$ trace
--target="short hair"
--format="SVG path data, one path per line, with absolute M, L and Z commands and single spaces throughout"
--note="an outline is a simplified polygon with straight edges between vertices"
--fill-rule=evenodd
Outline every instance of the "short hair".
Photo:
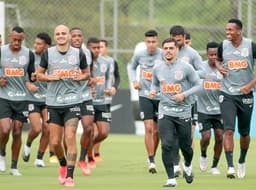
M 104 39 L 99 39 L 101 40 L 99 41 L 104 43 L 107 48 L 108 46 L 108 41 Z
M 89 39 L 88 37 L 87 44 L 88 45 L 92 43 L 98 43 L 101 41 L 96 37 L 90 37 Z
M 16 26 L 12 28 L 12 31 L 15 32 L 20 33 L 24 33 L 24 29 L 23 28 L 19 26 Z
M 171 27 L 170 30 L 170 35 L 176 36 L 177 35 L 185 35 L 185 30 L 183 26 L 179 25 L 175 25 Z
M 147 37 L 153 37 L 158 36 L 158 33 L 154 30 L 149 30 L 145 32 L 144 36 Z
M 172 38 L 168 38 L 166 39 L 162 42 L 162 47 L 163 47 L 165 43 L 169 43 L 173 42 L 177 48 L 178 44 L 176 40 Z
M 38 33 L 36 37 L 44 41 L 46 41 L 44 42 L 50 46 L 51 46 L 52 42 L 52 40 L 48 33 L 42 32 L 40 33 Z
M 216 42 L 208 42 L 206 46 L 206 50 L 208 50 L 210 48 L 218 48 L 219 46 L 220 45 Z
M 78 30 L 82 32 L 82 29 L 79 27 L 74 27 L 70 29 L 70 33 L 71 32 L 75 30 Z
M 227 22 L 229 23 L 233 23 L 237 25 L 240 30 L 242 30 L 243 26 L 242 21 L 238 19 L 234 18 L 232 18 Z

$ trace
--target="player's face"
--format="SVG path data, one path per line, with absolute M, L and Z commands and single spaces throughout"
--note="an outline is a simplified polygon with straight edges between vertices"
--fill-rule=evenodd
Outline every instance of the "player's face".
M 226 26 L 225 30 L 226 36 L 227 39 L 231 41 L 235 40 L 236 39 L 241 35 L 241 31 L 237 26 L 235 23 L 228 23 Z
M 210 65 L 211 66 L 215 66 L 215 63 L 217 59 L 217 48 L 210 48 L 207 50 L 207 54 L 208 62 Z
M 175 39 L 177 41 L 178 45 L 179 48 L 183 47 L 185 42 L 185 36 L 183 35 L 171 35 L 171 37 L 170 35 L 171 39 Z
M 162 46 L 164 56 L 167 61 L 171 61 L 176 59 L 176 55 L 178 50 L 178 48 L 176 47 L 174 42 L 168 42 L 164 44 L 163 47 Z
M 19 51 L 21 47 L 22 43 L 22 42 L 24 39 L 24 33 L 18 33 L 14 31 L 9 35 L 10 44 L 12 51 Z
M 98 43 L 92 43 L 88 44 L 88 49 L 93 53 L 93 57 L 96 58 L 99 56 L 100 52 L 100 44 Z
M 158 37 L 154 36 L 155 37 L 146 37 L 145 39 L 145 43 L 147 47 L 148 52 L 150 53 L 154 53 L 156 50 L 158 46 Z
M 69 29 L 66 26 L 60 25 L 61 26 L 57 26 L 54 33 L 54 37 L 56 44 L 60 46 L 67 45 L 69 43 L 70 37 Z
M 47 43 L 43 40 L 39 38 L 36 38 L 34 42 L 34 49 L 37 54 L 41 54 L 45 49 L 49 47 Z
M 103 56 L 107 55 L 107 48 L 104 42 L 100 42 L 100 54 Z
M 71 46 L 76 48 L 80 48 L 82 47 L 83 39 L 83 35 L 81 31 L 79 30 L 72 30 L 71 33 Z

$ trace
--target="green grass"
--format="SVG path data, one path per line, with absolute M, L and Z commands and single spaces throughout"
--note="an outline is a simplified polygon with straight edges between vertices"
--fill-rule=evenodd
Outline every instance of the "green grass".
M 161 160 L 161 150 L 159 148 L 156 158 L 158 173 L 154 175 L 148 173 L 147 170 L 146 154 L 144 146 L 144 141 L 142 136 L 128 135 L 110 135 L 108 139 L 102 144 L 101 151 L 105 162 L 97 164 L 97 168 L 92 170 L 92 175 L 87 177 L 83 176 L 77 167 L 75 171 L 75 179 L 76 187 L 73 189 L 114 190 L 148 190 L 165 189 L 161 187 L 166 181 L 166 175 Z M 256 145 L 255 139 L 252 139 L 251 144 L 251 148 L 248 153 L 247 162 L 247 174 L 245 179 L 241 180 L 236 179 L 232 180 L 225 178 L 226 166 L 225 158 L 223 153 L 219 166 L 222 173 L 220 176 L 211 176 L 208 172 L 203 173 L 199 171 L 198 161 L 199 159 L 199 139 L 196 139 L 195 143 L 196 147 L 193 161 L 193 165 L 195 176 L 194 182 L 189 185 L 181 177 L 177 178 L 178 186 L 174 189 L 198 190 L 202 189 L 213 190 L 219 189 L 230 190 L 236 190 L 243 189 L 250 190 L 255 189 L 255 185 L 256 171 L 255 173 L 256 164 L 255 160 L 256 154 L 254 150 L 253 150 Z M 29 163 L 24 163 L 21 158 L 19 162 L 19 168 L 23 175 L 20 177 L 14 177 L 9 175 L 8 172 L 0 174 L 0 186 L 2 190 L 26 190 L 30 189 L 39 190 L 68 189 L 58 184 L 57 179 L 57 165 L 48 163 L 48 154 L 46 154 L 44 158 L 47 165 L 47 168 L 36 168 L 32 165 L 35 158 L 38 141 L 38 138 L 32 146 L 33 150 L 32 151 L 31 158 Z M 234 153 L 234 162 L 237 162 L 239 152 L 238 147 L 238 140 L 236 140 L 236 149 Z M 212 156 L 212 147 L 210 147 L 208 151 L 209 157 L 210 159 Z M 10 166 L 10 149 L 8 149 L 8 166 Z M 10 141 L 8 145 L 10 148 Z

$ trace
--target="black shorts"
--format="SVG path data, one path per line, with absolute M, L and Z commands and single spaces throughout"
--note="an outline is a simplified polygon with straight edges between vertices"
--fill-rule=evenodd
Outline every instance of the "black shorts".
M 109 104 L 105 104 L 103 105 L 94 105 L 95 114 L 94 119 L 95 122 L 100 121 L 104 121 L 110 123 L 111 123 L 112 118 L 110 108 L 111 105 Z
M 140 116 L 142 120 L 146 120 L 153 119 L 155 121 L 157 121 L 158 114 L 158 110 L 159 100 L 154 100 L 147 98 L 143 97 L 139 97 L 140 112 Z
M 6 118 L 10 118 L 14 120 L 17 120 L 23 122 L 27 122 L 28 113 L 28 109 L 27 108 L 28 102 L 26 101 L 13 101 L 5 99 L 0 98 L 0 103 L 1 107 L 0 112 L 0 119 Z
M 235 131 L 235 122 L 237 117 L 238 125 L 238 131 L 241 136 L 248 136 L 250 133 L 250 127 L 251 119 L 253 108 L 253 94 L 252 92 L 246 95 L 229 95 L 223 92 L 222 91 L 220 97 L 219 95 L 219 100 L 222 116 L 224 126 L 224 130 L 231 130 Z
M 95 113 L 94 108 L 92 100 L 87 100 L 89 101 L 84 101 L 81 105 L 81 116 L 88 116 L 86 115 L 93 116 Z
M 79 118 L 80 120 L 80 114 L 81 116 L 80 109 L 80 104 L 78 104 L 74 105 L 60 108 L 58 107 L 59 108 L 52 107 L 48 107 L 48 123 L 53 123 L 57 124 L 61 126 L 64 126 L 66 121 L 70 120 L 68 119 Z
M 29 114 L 34 112 L 41 113 L 42 111 L 43 110 L 47 108 L 46 104 L 43 102 L 28 102 L 28 112 Z
M 198 123 L 199 131 L 201 132 L 209 130 L 212 128 L 215 129 L 220 128 L 218 129 L 223 129 L 223 120 L 222 122 L 221 114 L 213 115 L 206 114 L 198 112 Z
M 192 125 L 196 125 L 196 123 L 198 120 L 197 104 L 197 103 L 196 102 L 192 104 L 191 107 L 191 117 Z

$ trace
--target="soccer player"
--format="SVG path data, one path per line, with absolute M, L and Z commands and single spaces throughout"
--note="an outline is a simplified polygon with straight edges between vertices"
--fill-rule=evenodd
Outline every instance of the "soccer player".
M 94 110 L 92 100 L 92 96 L 89 81 L 85 81 L 87 82 L 84 82 L 82 91 L 83 95 L 83 102 L 81 106 L 81 121 L 83 128 L 83 132 L 80 138 L 80 144 L 81 146 L 80 155 L 79 159 L 77 163 L 78 167 L 82 170 L 83 175 L 88 176 L 92 173 L 91 172 L 87 165 L 85 161 L 86 156 L 91 143 L 93 132 Z M 84 40 L 84 36 L 82 31 L 80 28 L 76 27 L 70 30 L 71 38 L 71 46 L 80 49 L 85 53 L 87 62 L 89 67 L 91 67 L 92 63 L 92 55 L 90 51 L 86 48 L 82 46 Z
M 42 134 L 40 139 L 40 143 L 37 155 L 37 159 L 35 160 L 34 165 L 38 167 L 44 167 L 45 165 L 43 158 L 44 153 L 49 143 L 49 130 L 47 120 L 47 109 L 45 104 L 46 88 L 47 88 L 46 83 L 37 81 L 33 83 L 27 83 L 27 87 L 31 92 L 31 99 L 28 104 L 29 118 L 31 126 L 30 130 L 29 130 L 26 142 L 24 146 L 23 159 L 25 162 L 29 161 L 30 155 L 30 151 L 32 143 L 42 130 Z M 41 56 L 45 49 L 51 46 L 51 37 L 47 33 L 41 32 L 43 33 L 38 33 L 35 39 L 34 44 L 35 66 L 36 69 L 39 65 L 41 60 Z
M 184 60 L 182 61 L 187 62 L 192 65 L 199 77 L 203 77 L 204 73 L 204 71 L 202 63 L 202 59 L 198 52 L 190 46 L 185 44 L 185 35 L 186 35 L 184 27 L 179 25 L 174 25 L 170 30 L 170 38 L 172 38 L 176 40 L 178 44 L 179 52 L 177 55 L 178 58 Z M 194 132 L 196 125 L 197 117 L 196 104 L 196 100 L 195 96 L 193 96 L 194 100 L 192 103 L 192 130 L 192 147 L 194 147 Z M 179 162 L 180 159 L 179 154 L 179 150 L 177 150 L 177 159 L 175 160 L 175 164 L 174 168 L 175 172 L 175 176 L 178 177 L 180 173 L 180 169 Z
M 192 40 L 191 36 L 189 32 L 185 32 L 185 44 L 191 46 L 192 44 Z
M 144 140 L 148 157 L 149 167 L 149 173 L 157 173 L 155 161 L 155 156 L 159 142 L 159 138 L 157 122 L 157 118 L 159 99 L 159 95 L 152 99 L 149 97 L 149 93 L 152 79 L 152 69 L 156 63 L 155 61 L 162 58 L 162 52 L 160 48 L 158 48 L 158 33 L 154 30 L 149 30 L 145 32 L 145 43 L 147 48 L 133 55 L 131 62 L 131 78 L 133 85 L 134 89 L 139 90 L 139 94 L 140 116 L 144 123 L 145 131 L 145 135 Z M 136 77 L 136 72 L 137 66 L 140 66 L 140 76 L 139 81 Z
M 201 171 L 206 171 L 208 159 L 207 158 L 207 149 L 210 142 L 211 136 L 211 129 L 213 129 L 215 138 L 213 160 L 210 172 L 214 175 L 221 174 L 217 167 L 220 157 L 222 151 L 223 141 L 223 124 L 221 116 L 220 108 L 218 100 L 219 98 L 221 83 L 222 75 L 219 73 L 215 64 L 217 56 L 218 43 L 214 42 L 209 42 L 206 49 L 207 53 L 207 60 L 203 62 L 205 69 L 205 79 L 204 79 L 200 90 L 197 94 L 197 96 L 198 125 L 201 133 L 200 148 L 201 152 L 200 161 L 200 167 Z
M 21 146 L 21 139 L 22 133 L 23 123 L 27 121 L 27 100 L 30 95 L 25 85 L 26 82 L 32 81 L 33 74 L 34 70 L 34 56 L 32 52 L 26 47 L 22 46 L 22 42 L 25 36 L 23 27 L 15 26 L 9 35 L 9 44 L 0 47 L 0 71 L 1 75 L 0 82 L 0 103 L 1 107 L 0 112 L 0 171 L 2 172 L 6 171 L 6 146 L 8 142 L 11 130 L 13 139 L 12 144 L 12 153 L 11 158 L 12 160 L 10 174 L 16 176 L 20 176 L 22 175 L 17 168 L 18 159 Z
M 184 156 L 183 175 L 187 183 L 193 183 L 192 161 L 193 155 L 193 150 L 191 146 L 192 141 L 191 134 L 191 100 L 189 97 L 197 92 L 200 87 L 200 82 L 199 77 L 191 65 L 178 58 L 177 59 L 178 49 L 178 42 L 174 39 L 168 38 L 162 42 L 162 46 L 164 57 L 164 61 L 160 61 L 153 67 L 153 76 L 150 94 L 150 97 L 154 98 L 160 89 L 160 96 L 158 120 L 159 129 L 159 133 L 161 141 L 162 155 L 162 160 L 167 173 L 168 179 L 164 187 L 173 187 L 177 184 L 174 172 L 174 165 L 173 165 L 176 155 L 176 150 L 180 148 Z
M 59 172 L 59 183 L 69 187 L 74 187 L 74 170 L 77 156 L 76 139 L 76 131 L 80 115 L 80 105 L 82 101 L 82 89 L 83 85 L 81 81 L 89 80 L 90 76 L 90 72 L 86 60 L 85 54 L 80 50 L 70 46 L 70 32 L 68 27 L 64 25 L 58 25 L 54 31 L 54 39 L 57 45 L 49 48 L 43 53 L 40 65 L 37 70 L 37 76 L 38 80 L 47 82 L 46 104 L 48 108 L 48 119 L 50 131 L 50 143 L 54 148 L 55 153 L 59 160 L 60 165 Z M 64 138 L 67 149 L 65 159 L 64 151 L 62 145 L 62 136 Z
M 219 100 L 223 121 L 224 127 L 224 149 L 228 168 L 227 173 L 227 178 L 235 178 L 235 170 L 233 162 L 234 136 L 236 117 L 238 122 L 237 125 L 240 136 L 240 155 L 237 166 L 237 178 L 244 178 L 246 174 L 246 167 L 245 165 L 246 157 L 250 142 L 250 125 L 253 108 L 253 85 L 251 85 L 254 80 L 254 58 L 256 58 L 256 44 L 249 39 L 242 36 L 242 22 L 238 19 L 230 19 L 226 25 L 225 31 L 227 39 L 220 44 L 218 50 L 218 58 L 221 62 L 218 69 L 224 76 L 222 81 L 221 94 Z

